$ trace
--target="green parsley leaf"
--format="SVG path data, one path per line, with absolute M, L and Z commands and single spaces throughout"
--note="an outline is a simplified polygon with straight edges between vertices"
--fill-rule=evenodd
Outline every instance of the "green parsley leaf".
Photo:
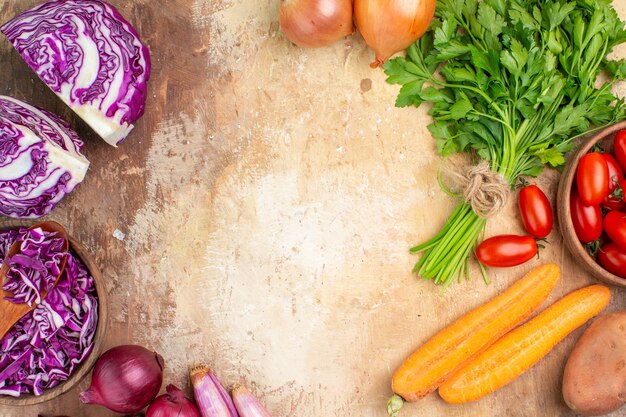
M 458 101 L 450 108 L 450 117 L 455 120 L 463 119 L 472 109 L 473 111 L 473 106 L 471 102 L 466 99 Z
M 501 15 L 497 14 L 493 7 L 487 3 L 481 2 L 478 7 L 478 13 L 477 20 L 492 36 L 496 36 L 502 33 L 505 25 L 505 20 Z

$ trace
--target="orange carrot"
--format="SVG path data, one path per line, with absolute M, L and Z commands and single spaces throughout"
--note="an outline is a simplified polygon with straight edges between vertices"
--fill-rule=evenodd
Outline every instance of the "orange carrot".
M 394 374 L 392 384 L 393 391 L 401 397 L 394 396 L 388 405 L 389 415 L 396 415 L 404 400 L 415 401 L 433 391 L 451 374 L 457 370 L 466 362 L 486 348 L 529 316 L 545 301 L 559 279 L 559 267 L 553 263 L 539 267 L 530 272 L 500 295 L 458 319 L 438 333 L 410 356 L 405 361 Z
M 573 331 L 601 312 L 610 302 L 611 294 L 609 288 L 601 285 L 592 285 L 573 292 L 563 298 L 526 323 L 507 334 L 471 361 L 439 387 L 439 395 L 448 403 L 463 403 L 478 399 L 502 387 L 515 379 L 549 353 L 553 347 Z

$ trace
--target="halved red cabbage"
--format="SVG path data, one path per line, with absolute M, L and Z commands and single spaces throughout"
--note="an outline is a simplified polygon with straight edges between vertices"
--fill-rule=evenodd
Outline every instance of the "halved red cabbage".
M 34 218 L 43 216 L 49 213 L 65 195 L 71 192 L 84 178 L 90 163 L 81 153 L 83 143 L 65 122 L 51 113 L 10 97 L 0 96 L 0 214 L 17 218 Z
M 49 292 L 56 279 L 59 275 L 62 261 L 65 255 L 64 249 L 65 239 L 56 237 L 57 233 L 44 231 L 40 227 L 32 230 L 22 229 L 17 239 L 21 242 L 21 251 L 7 260 L 10 267 L 7 273 L 6 280 L 3 285 L 4 290 L 12 293 L 13 297 L 4 297 L 9 301 L 16 304 L 25 303 L 32 307 L 33 303 L 40 304 L 42 291 Z
M 143 115 L 146 98 L 146 83 L 150 76 L 150 59 L 148 49 L 142 44 L 136 31 L 120 14 L 115 8 L 99 0 L 54 0 L 42 4 L 14 18 L 0 28 L 25 61 L 54 92 L 105 140 L 114 146 L 123 141 L 133 128 L 132 124 Z
M 93 343 L 98 321 L 98 303 L 94 281 L 83 262 L 70 250 L 64 272 L 56 287 L 49 293 L 45 300 L 30 313 L 23 317 L 5 336 L 0 342 L 0 394 L 18 397 L 22 394 L 30 394 L 39 395 L 68 379 L 71 375 L 86 359 L 93 349 Z M 17 237 L 19 232 L 15 230 L 0 232 L 0 259 L 4 259 L 6 251 Z

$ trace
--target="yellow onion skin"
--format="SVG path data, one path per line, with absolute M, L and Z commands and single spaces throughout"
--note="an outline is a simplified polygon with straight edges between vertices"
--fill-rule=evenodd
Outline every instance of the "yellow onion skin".
M 281 0 L 279 12 L 279 21 L 283 32 L 289 40 L 299 46 L 313 48 L 327 46 L 344 37 L 351 35 L 354 31 L 352 0 Z
M 357 26 L 365 41 L 376 52 L 376 60 L 370 65 L 373 69 L 381 66 L 394 54 L 407 48 L 421 37 L 427 30 L 434 16 L 436 0 L 354 0 L 354 10 Z

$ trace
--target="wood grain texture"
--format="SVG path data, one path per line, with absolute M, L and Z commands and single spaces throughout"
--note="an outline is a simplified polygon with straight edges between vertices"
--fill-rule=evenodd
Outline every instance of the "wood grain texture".
M 417 347 L 450 322 L 510 286 L 512 282 L 540 263 L 557 262 L 564 276 L 548 303 L 595 280 L 577 266 L 554 231 L 540 259 L 518 268 L 490 271 L 492 284 L 486 287 L 475 268 L 470 281 L 443 291 L 409 273 L 416 259 L 407 249 L 436 233 L 451 212 L 455 202 L 439 189 L 435 174 L 442 164 L 427 128 L 427 109 L 394 109 L 397 87 L 386 84 L 383 72 L 368 68 L 374 55 L 358 34 L 325 49 L 301 49 L 289 43 L 280 32 L 277 17 L 279 0 L 110 0 L 136 28 L 151 50 L 153 65 L 146 112 L 127 141 L 116 150 L 99 139 L 34 76 L 4 38 L 0 40 L 0 91 L 48 108 L 72 123 L 86 143 L 85 152 L 92 164 L 84 182 L 48 217 L 62 223 L 95 257 L 105 276 L 111 307 L 106 347 L 135 342 L 159 351 L 166 360 L 166 380 L 190 392 L 187 371 L 195 363 L 209 363 L 229 386 L 244 379 L 275 416 L 333 416 L 384 417 L 392 372 Z M 475 403 L 451 407 L 434 393 L 402 410 L 405 417 L 432 416 L 466 417 L 483 416 L 573 416 L 561 400 L 561 376 L 565 360 L 582 328 L 559 345 L 551 354 L 514 383 Z M 99 417 L 115 416 L 100 407 L 80 406 L 77 395 L 90 382 L 86 379 L 75 389 L 49 404 L 26 408 L 0 407 L 0 417 L 48 416 Z M 487 234 L 522 231 L 514 197 L 501 215 L 488 225 Z M 32 0 L 0 0 L 1 22 L 39 2 Z M 555 204 L 558 173 L 549 171 L 537 181 Z M 623 293 L 615 292 L 611 309 L 625 308 Z M 126 234 L 123 241 L 112 237 L 116 229 Z M 626 3 L 618 3 L 621 14 L 626 17 Z

